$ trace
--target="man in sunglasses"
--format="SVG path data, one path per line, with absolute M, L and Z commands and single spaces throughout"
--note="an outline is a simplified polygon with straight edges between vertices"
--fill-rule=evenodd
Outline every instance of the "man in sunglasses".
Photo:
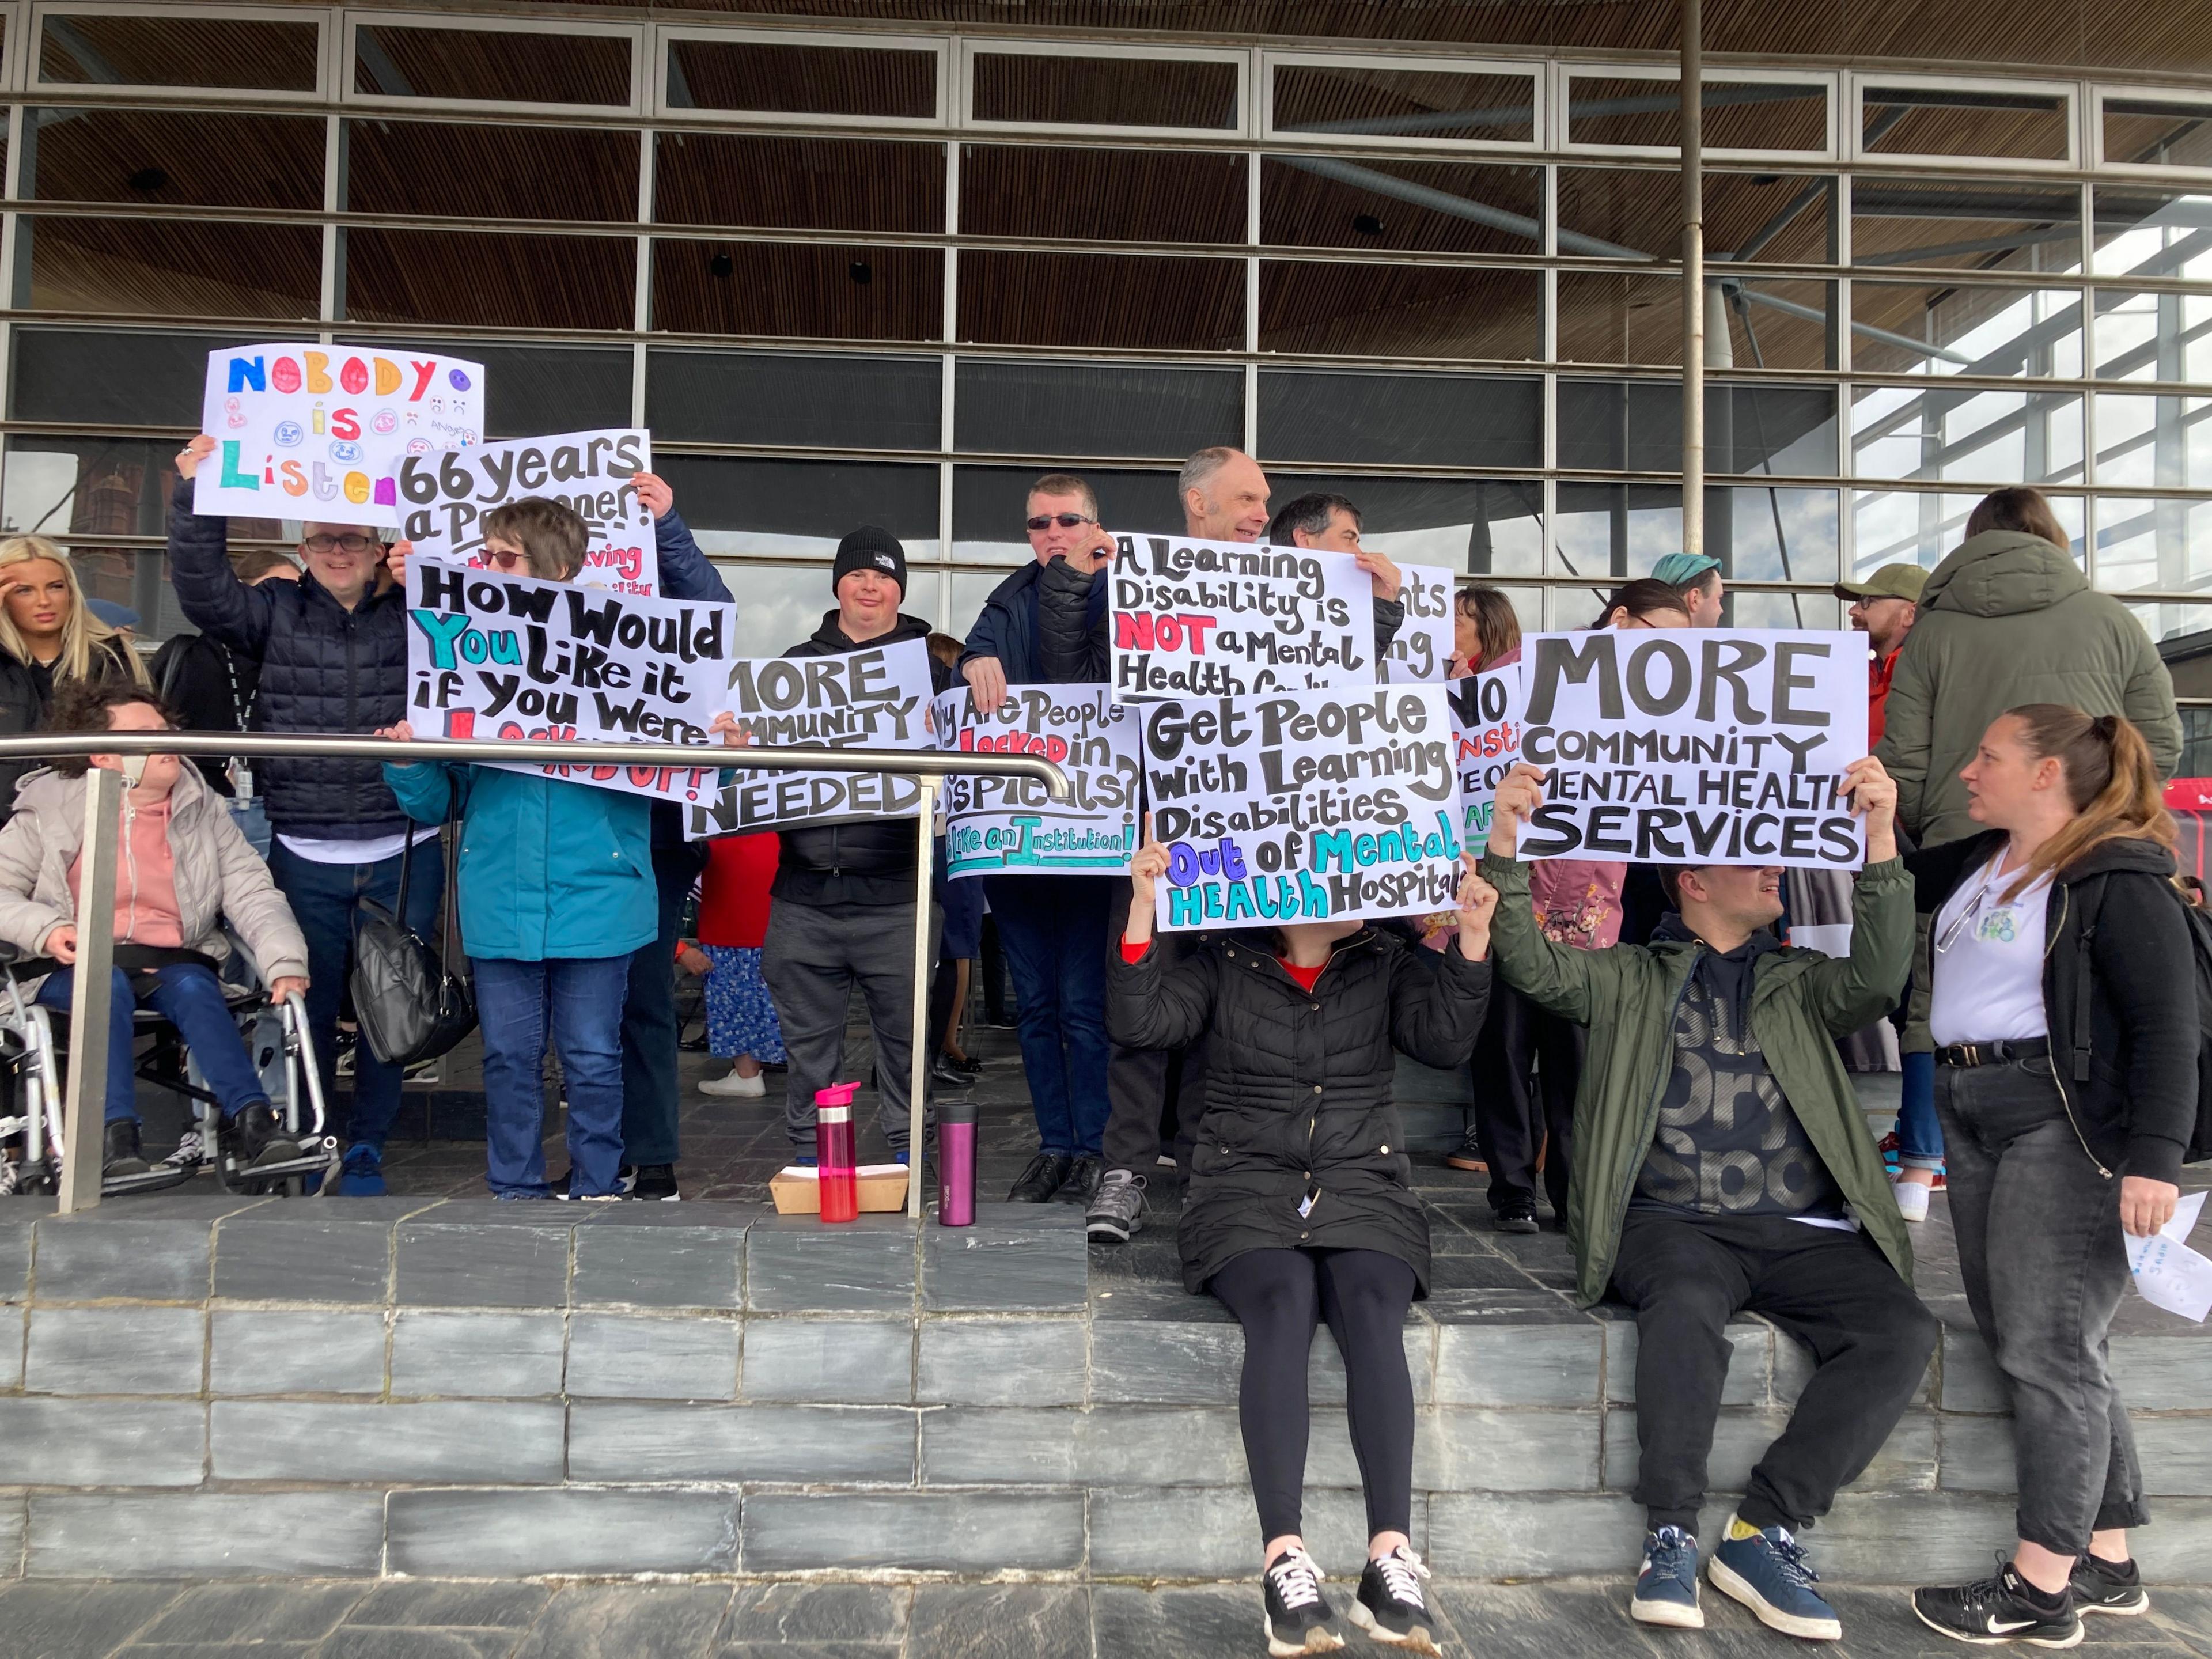
M 260 667 L 252 730 L 362 736 L 405 717 L 406 655 L 404 592 L 385 579 L 384 535 L 372 525 L 311 521 L 302 525 L 297 550 L 307 572 L 297 582 L 241 582 L 227 555 L 227 520 L 193 513 L 192 477 L 217 441 L 202 434 L 176 458 L 178 477 L 167 543 L 171 579 L 185 617 L 203 632 Z M 374 906 L 388 912 L 397 904 L 400 854 L 411 831 L 418 842 L 408 896 L 406 925 L 427 935 L 433 927 L 444 883 L 437 830 L 411 824 L 374 762 L 274 757 L 239 775 L 240 796 L 262 793 L 273 834 L 270 870 L 305 933 L 309 951 L 308 1014 L 326 1099 L 335 1106 L 336 1024 L 355 928 Z M 340 1194 L 375 1195 L 386 1191 L 380 1155 L 400 1101 L 402 1073 L 362 1047 L 356 1051 Z

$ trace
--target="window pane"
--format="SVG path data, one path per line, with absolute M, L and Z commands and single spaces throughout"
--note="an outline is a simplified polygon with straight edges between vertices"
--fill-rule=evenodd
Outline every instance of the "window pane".
M 317 78 L 318 30 L 313 22 L 255 21 L 198 15 L 165 17 L 70 14 L 46 15 L 42 21 L 39 76 L 48 82 L 175 86 L 313 92 Z
M 1035 557 L 1022 527 L 1029 488 L 1044 467 L 961 466 L 954 469 L 953 556 L 954 562 L 1018 566 Z M 1183 521 L 1173 471 L 1102 468 L 1084 468 L 1080 474 L 1097 495 L 1102 525 L 1118 533 L 1181 533 Z M 956 575 L 954 615 L 963 635 L 984 598 L 1003 575 L 982 577 L 980 593 L 974 582 Z
M 1259 343 L 1261 350 L 1305 354 L 1508 360 L 1535 359 L 1540 353 L 1541 281 L 1535 271 L 1334 263 L 1267 262 L 1261 270 Z
M 1382 66 L 1278 64 L 1273 68 L 1273 123 L 1275 131 L 1528 143 L 1534 138 L 1534 77 L 1525 75 L 1500 75 Z
M 1966 521 L 1983 496 L 1976 494 L 1947 494 L 1899 491 L 1864 491 L 1855 496 L 1855 578 L 1863 578 L 1887 562 L 1913 562 L 1931 569 L 1964 541 Z M 2084 511 L 2079 496 L 2053 495 L 2048 498 L 2055 515 L 2069 537 L 2069 550 L 2078 565 L 2083 562 Z
M 911 562 L 937 559 L 938 469 L 936 465 L 667 454 L 655 457 L 655 470 L 670 483 L 684 519 L 703 550 L 714 556 L 748 556 L 830 561 L 843 535 L 864 523 L 882 526 L 901 540 Z M 817 577 L 821 600 L 803 633 L 784 641 L 787 646 L 812 632 L 812 622 L 834 604 L 826 568 Z
M 322 205 L 325 122 L 319 118 L 241 115 L 215 112 L 173 112 L 153 110 L 40 108 L 26 111 L 26 169 L 37 176 L 26 193 L 45 200 L 95 201 L 315 210 Z
M 1260 374 L 1259 452 L 1267 460 L 1529 468 L 1541 465 L 1542 385 L 1539 380 L 1427 374 L 1395 374 L 1269 368 Z
M 1362 545 L 1387 553 L 1395 562 L 1431 564 L 1480 574 L 1540 574 L 1542 568 L 1541 486 L 1534 482 L 1382 477 L 1271 471 L 1271 503 L 1278 509 L 1309 491 L 1338 494 L 1354 502 L 1360 511 Z
M 1866 176 L 1853 181 L 1853 262 L 1861 265 L 1953 266 L 1977 270 L 2069 272 L 2080 268 L 2080 193 L 2069 185 L 2039 186 L 1994 181 L 1939 185 Z
M 978 51 L 972 60 L 971 108 L 974 119 L 1041 124 L 1232 130 L 1238 125 L 1237 66 L 1233 63 L 1166 58 L 1123 58 L 1094 55 L 1070 57 Z
M 1261 241 L 1271 245 L 1526 254 L 1540 252 L 1541 172 L 1539 168 L 1291 155 L 1265 157 L 1262 179 Z
M 1674 258 L 1679 253 L 1681 238 L 1680 174 L 1671 170 L 1561 167 L 1558 171 L 1559 251 L 1562 253 L 1583 257 Z
M 1559 276 L 1559 353 L 1561 362 L 1676 365 L 1682 360 L 1681 286 L 1678 276 L 1564 271 Z M 1830 321 L 1834 285 L 1765 278 L 1713 279 L 1724 293 L 1728 334 L 1724 352 L 1717 337 L 1708 338 L 1709 357 L 1727 367 L 1818 370 L 1835 366 Z
M 2072 393 L 1862 386 L 1853 390 L 1852 423 L 1856 474 L 1863 477 L 2008 483 L 2080 481 L 2082 441 L 2081 398 Z
M 1706 465 L 1714 473 L 1829 476 L 1836 470 L 1837 447 L 1834 392 L 1829 387 L 1709 385 L 1705 395 Z M 1680 468 L 1681 396 L 1679 386 L 1667 382 L 1561 379 L 1558 384 L 1559 465 L 1566 469 L 1677 472 Z
M 2198 191 L 2159 191 L 2135 186 L 2098 186 L 2093 197 L 2095 241 L 2094 270 L 2100 275 L 2169 278 L 2212 277 L 2212 194 Z
M 12 419 L 116 426 L 173 425 L 196 428 L 201 420 L 207 354 L 223 346 L 253 343 L 264 337 L 21 327 L 15 332 L 9 365 L 12 385 L 8 410 Z
M 939 360 L 936 356 L 816 356 L 654 349 L 649 354 L 646 420 L 657 436 L 665 440 L 822 447 L 936 450 L 939 444 L 942 392 Z
M 8 441 L 4 488 L 0 488 L 0 529 L 9 534 L 149 536 L 158 544 L 163 537 L 177 444 L 173 439 L 120 439 L 87 435 L 12 434 Z
M 1700 101 L 1704 143 L 1711 149 L 1827 149 L 1826 88 L 1814 83 L 1723 82 L 1708 79 L 1702 83 Z M 1570 82 L 1569 142 L 1574 143 L 1679 148 L 1681 93 L 1675 79 L 1612 78 L 1575 74 Z
M 936 54 L 928 51 L 755 40 L 673 40 L 669 42 L 667 98 L 671 107 L 927 119 L 936 115 Z
M 1739 487 L 1709 489 L 1705 494 L 1705 546 L 1721 560 L 1724 578 L 1754 581 L 1834 582 L 1840 561 L 1837 499 L 1832 490 Z M 1680 486 L 1562 483 L 1558 488 L 1559 558 L 1565 574 L 1596 579 L 1607 586 L 1648 574 L 1658 559 L 1681 548 Z M 1832 595 L 1730 595 L 1726 618 L 1740 626 L 1836 626 L 1840 611 Z M 1605 588 L 1595 586 L 1579 616 L 1570 603 L 1567 626 L 1583 626 L 1595 620 Z
M 494 439 L 631 425 L 632 355 L 625 346 L 512 345 L 478 340 L 428 340 L 410 335 L 404 343 L 428 351 L 441 351 L 483 364 L 486 380 L 486 436 Z
M 678 332 L 866 340 L 928 340 L 941 334 L 943 254 L 930 249 L 661 240 L 653 244 L 652 324 L 654 329 Z
M 2198 603 L 2181 602 L 2167 604 L 2130 604 L 2126 607 L 2155 641 L 2176 641 L 2212 628 L 2212 605 Z M 2185 726 L 2185 742 L 2193 744 L 2203 742 L 2210 712 L 2198 707 L 2180 709 Z M 2185 757 L 2184 769 L 2178 775 L 2195 775 L 2189 761 L 2204 757 L 2204 749 L 2194 746 Z
M 2128 396 L 2102 393 L 2096 396 L 2097 480 L 2100 485 L 2145 489 L 2212 487 L 2212 398 Z
M 567 125 L 512 126 L 379 119 L 354 119 L 345 123 L 347 206 L 356 212 L 635 222 L 640 172 L 636 134 Z
M 2027 159 L 2064 160 L 2068 153 L 2069 100 L 2062 94 L 2012 91 L 1968 91 L 1941 88 L 1868 86 L 1863 94 L 1863 145 L 1869 152 Z
M 1234 260 L 1079 254 L 1020 253 L 969 249 L 961 255 L 958 338 L 981 343 L 1074 347 L 1218 350 L 1239 349 L 1243 343 L 1243 267 Z
M 313 319 L 319 308 L 321 234 L 314 227 L 198 223 L 185 221 L 26 217 L 20 222 L 20 235 L 30 239 L 31 307 L 40 309 L 99 313 Z
M 960 228 L 973 235 L 1115 241 L 1241 243 L 1247 240 L 1246 161 L 1242 155 L 1108 149 L 969 144 L 963 147 L 960 180 Z
M 2022 289 L 1988 286 L 1917 285 L 1860 282 L 1853 283 L 1854 364 L 1875 373 L 2078 378 L 2082 374 L 2081 291 L 2077 289 Z
M 411 25 L 363 23 L 356 28 L 355 91 L 391 96 L 480 101 L 494 108 L 521 102 L 629 106 L 630 103 L 630 41 L 627 36 L 549 33 L 541 26 L 526 31 L 443 29 Z
M 2170 381 L 2212 381 L 2212 295 L 2100 289 L 2096 293 L 2098 378 Z
M 944 228 L 945 161 L 942 144 L 696 132 L 665 132 L 656 136 L 654 216 L 664 223 L 936 234 Z
M 635 310 L 635 244 L 630 240 L 354 228 L 340 231 L 344 261 L 343 315 L 361 321 L 420 321 L 476 326 L 628 329 Z
M 749 561 L 717 562 L 717 571 L 733 593 L 742 594 L 733 638 L 738 656 L 759 658 L 777 656 L 815 634 L 825 612 L 836 605 L 825 570 L 819 565 L 772 564 Z M 912 571 L 909 577 L 917 588 L 934 588 L 937 574 L 933 570 Z M 902 611 L 914 609 L 902 600 Z
M 1006 453 L 1181 458 L 1202 447 L 1242 441 L 1243 376 L 1237 368 L 1199 369 L 1136 364 L 1086 364 L 963 358 L 957 362 L 955 403 L 956 449 Z
M 1837 258 L 1834 179 L 1831 176 L 1714 172 L 1705 176 L 1702 191 L 1708 259 L 1784 263 L 1833 263 Z
M 2147 591 L 2200 593 L 2212 588 L 2212 501 L 2106 496 L 2099 497 L 2095 581 L 2100 589 L 2116 592 Z
M 2108 162 L 2142 165 L 2204 167 L 2212 164 L 2212 105 L 2177 103 L 2160 100 L 2134 100 L 2108 95 L 2102 102 L 2104 156 Z

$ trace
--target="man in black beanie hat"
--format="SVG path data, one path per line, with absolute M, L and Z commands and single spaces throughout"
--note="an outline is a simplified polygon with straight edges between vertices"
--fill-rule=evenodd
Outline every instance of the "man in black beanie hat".
M 912 943 L 916 885 L 916 831 L 910 819 L 884 819 L 783 831 L 761 968 L 776 1010 L 788 1059 L 786 1123 L 799 1161 L 811 1163 L 816 1152 L 814 1094 L 836 1079 L 842 1066 L 849 989 L 857 981 L 866 1002 L 876 1051 L 880 1122 L 895 1155 L 907 1160 L 914 981 Z M 842 538 L 832 568 L 836 604 L 811 637 L 782 653 L 790 658 L 844 654 L 863 647 L 927 638 L 932 624 L 900 611 L 908 574 L 903 547 L 887 530 L 865 525 Z M 951 685 L 951 670 L 932 659 L 933 689 L 941 692 Z M 933 958 L 942 910 L 933 903 Z

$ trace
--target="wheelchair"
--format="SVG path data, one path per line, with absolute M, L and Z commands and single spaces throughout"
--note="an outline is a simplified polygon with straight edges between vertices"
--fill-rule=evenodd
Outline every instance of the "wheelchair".
M 270 998 L 244 942 L 233 933 L 230 956 L 218 969 L 225 1000 L 285 1134 L 299 1146 L 299 1157 L 258 1165 L 243 1164 L 222 1135 L 221 1109 L 174 1026 L 149 1006 L 133 1007 L 135 1076 L 190 1103 L 187 1125 L 177 1150 L 144 1171 L 103 1179 L 102 1198 L 175 1189 L 210 1172 L 225 1192 L 255 1195 L 332 1190 L 343 1151 L 327 1122 L 304 999 L 295 992 L 278 1004 Z M 24 992 L 24 963 L 8 959 L 0 968 L 0 1194 L 58 1193 L 71 1103 L 65 1102 L 69 1014 L 38 1005 Z

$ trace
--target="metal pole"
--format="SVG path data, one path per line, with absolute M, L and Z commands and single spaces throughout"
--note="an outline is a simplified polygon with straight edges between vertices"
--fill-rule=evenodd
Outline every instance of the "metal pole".
M 909 1089 L 909 1176 L 908 1214 L 918 1220 L 923 1211 L 922 1187 L 926 1161 L 926 1091 L 933 1058 L 927 1051 L 932 960 L 930 915 L 933 899 L 934 819 L 939 786 L 936 778 L 921 779 L 922 797 L 918 813 L 916 885 Z
M 1680 112 L 1683 291 L 1681 514 L 1682 550 L 1694 555 L 1704 552 L 1705 434 L 1704 420 L 1705 315 L 1702 222 L 1702 106 L 1701 0 L 1681 0 Z
M 101 1197 L 106 1098 L 108 1086 L 108 1027 L 112 1018 L 131 1018 L 131 1009 L 112 1007 L 112 924 L 122 775 L 98 767 L 88 769 L 79 894 L 67 1087 L 66 1137 L 58 1208 L 63 1214 L 96 1207 Z

